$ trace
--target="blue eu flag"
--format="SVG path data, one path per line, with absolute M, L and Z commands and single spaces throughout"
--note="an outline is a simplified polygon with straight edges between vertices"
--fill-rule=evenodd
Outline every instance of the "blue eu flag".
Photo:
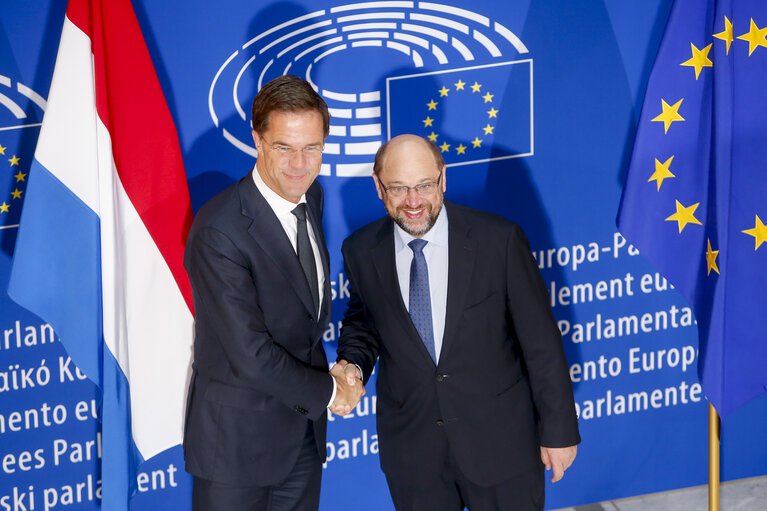
M 706 396 L 723 417 L 767 390 L 767 327 L 764 319 L 767 307 L 767 133 L 767 5 L 763 0 L 677 0 L 674 5 L 648 86 L 618 217 L 619 230 L 657 267 L 692 304 L 698 323 L 700 343 L 699 376 Z
M 522 60 L 387 78 L 387 116 L 388 138 L 407 133 L 417 134 L 429 139 L 439 147 L 447 166 L 463 165 L 533 155 L 532 59 Z

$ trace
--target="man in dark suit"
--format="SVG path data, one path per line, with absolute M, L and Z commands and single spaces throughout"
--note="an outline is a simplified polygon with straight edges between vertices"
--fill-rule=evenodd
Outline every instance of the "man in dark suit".
M 315 179 L 320 170 L 323 145 L 329 130 L 329 114 L 324 102 L 305 81 L 293 76 L 282 76 L 265 85 L 253 101 L 253 137 L 259 154 L 253 171 L 206 203 L 196 215 L 186 246 L 185 265 L 191 281 L 196 315 L 193 374 L 189 392 L 184 444 L 187 471 L 193 475 L 193 506 L 194 510 L 258 511 L 316 510 L 318 506 L 322 463 L 326 455 L 327 406 L 341 414 L 347 413 L 365 391 L 360 383 L 348 385 L 339 366 L 329 372 L 321 337 L 330 317 L 330 294 L 327 251 L 322 228 L 323 192 Z
M 376 156 L 374 174 L 375 187 L 389 215 L 356 231 L 343 244 L 343 254 L 351 292 L 339 342 L 338 359 L 351 382 L 360 377 L 367 381 L 379 356 L 377 422 L 381 463 L 397 510 L 459 510 L 468 507 L 471 511 L 542 510 L 544 498 L 544 465 L 554 470 L 553 480 L 559 480 L 575 458 L 579 437 L 574 402 L 561 337 L 549 305 L 549 298 L 521 227 L 501 217 L 443 201 L 446 184 L 445 166 L 439 150 L 425 139 L 403 134 L 382 147 Z

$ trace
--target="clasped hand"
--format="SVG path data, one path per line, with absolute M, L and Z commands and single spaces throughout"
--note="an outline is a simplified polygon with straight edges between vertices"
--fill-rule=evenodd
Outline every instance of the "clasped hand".
M 349 414 L 353 408 L 355 408 L 366 391 L 362 382 L 362 376 L 357 366 L 350 364 L 345 360 L 341 360 L 332 367 L 330 371 L 331 376 L 335 379 L 337 386 L 335 399 L 329 408 L 332 413 L 342 416 Z

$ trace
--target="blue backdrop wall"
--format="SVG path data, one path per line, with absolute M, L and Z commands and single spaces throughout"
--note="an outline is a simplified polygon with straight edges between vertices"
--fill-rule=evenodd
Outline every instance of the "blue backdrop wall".
M 646 83 L 671 5 L 671 0 L 648 0 L 643 2 L 518 0 L 510 2 L 476 1 L 345 3 L 341 1 L 250 2 L 237 0 L 215 3 L 199 0 L 133 1 L 179 134 L 194 208 L 253 168 L 254 156 L 248 126 L 250 101 L 261 83 L 287 72 L 308 78 L 324 96 L 334 115 L 320 179 L 326 191 L 326 230 L 332 261 L 333 319 L 324 339 L 331 359 L 349 289 L 340 255 L 341 242 L 351 231 L 384 214 L 370 176 L 373 154 L 382 140 L 406 131 L 436 139 L 449 165 L 447 197 L 452 201 L 500 213 L 524 226 L 549 290 L 568 356 L 583 440 L 577 460 L 562 482 L 547 487 L 548 509 L 706 483 L 707 467 L 707 404 L 696 378 L 697 332 L 693 315 L 684 299 L 616 232 L 615 217 Z M 45 105 L 66 5 L 64 0 L 40 0 L 0 6 L 0 260 L 0 509 L 95 509 L 99 504 L 97 398 L 93 385 L 69 361 L 54 332 L 43 321 L 15 305 L 5 293 L 28 171 Z M 377 459 L 375 387 L 372 381 L 361 405 L 348 418 L 331 417 L 321 508 L 330 509 L 336 499 L 349 498 L 371 510 L 393 509 Z M 767 474 L 767 399 L 760 398 L 733 414 L 723 425 L 722 470 L 724 480 Z M 190 478 L 184 473 L 181 449 L 176 447 L 143 464 L 132 506 L 138 510 L 190 508 Z M 39 246 L 42 252 L 58 250 L 56 246 Z

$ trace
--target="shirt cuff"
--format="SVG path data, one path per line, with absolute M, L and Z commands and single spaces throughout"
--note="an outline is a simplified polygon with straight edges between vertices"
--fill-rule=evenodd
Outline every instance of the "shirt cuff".
M 327 409 L 328 408 L 332 405 L 335 400 L 336 395 L 337 391 L 337 383 L 334 377 L 330 375 L 333 385 L 333 390 L 329 401 L 327 405 Z

